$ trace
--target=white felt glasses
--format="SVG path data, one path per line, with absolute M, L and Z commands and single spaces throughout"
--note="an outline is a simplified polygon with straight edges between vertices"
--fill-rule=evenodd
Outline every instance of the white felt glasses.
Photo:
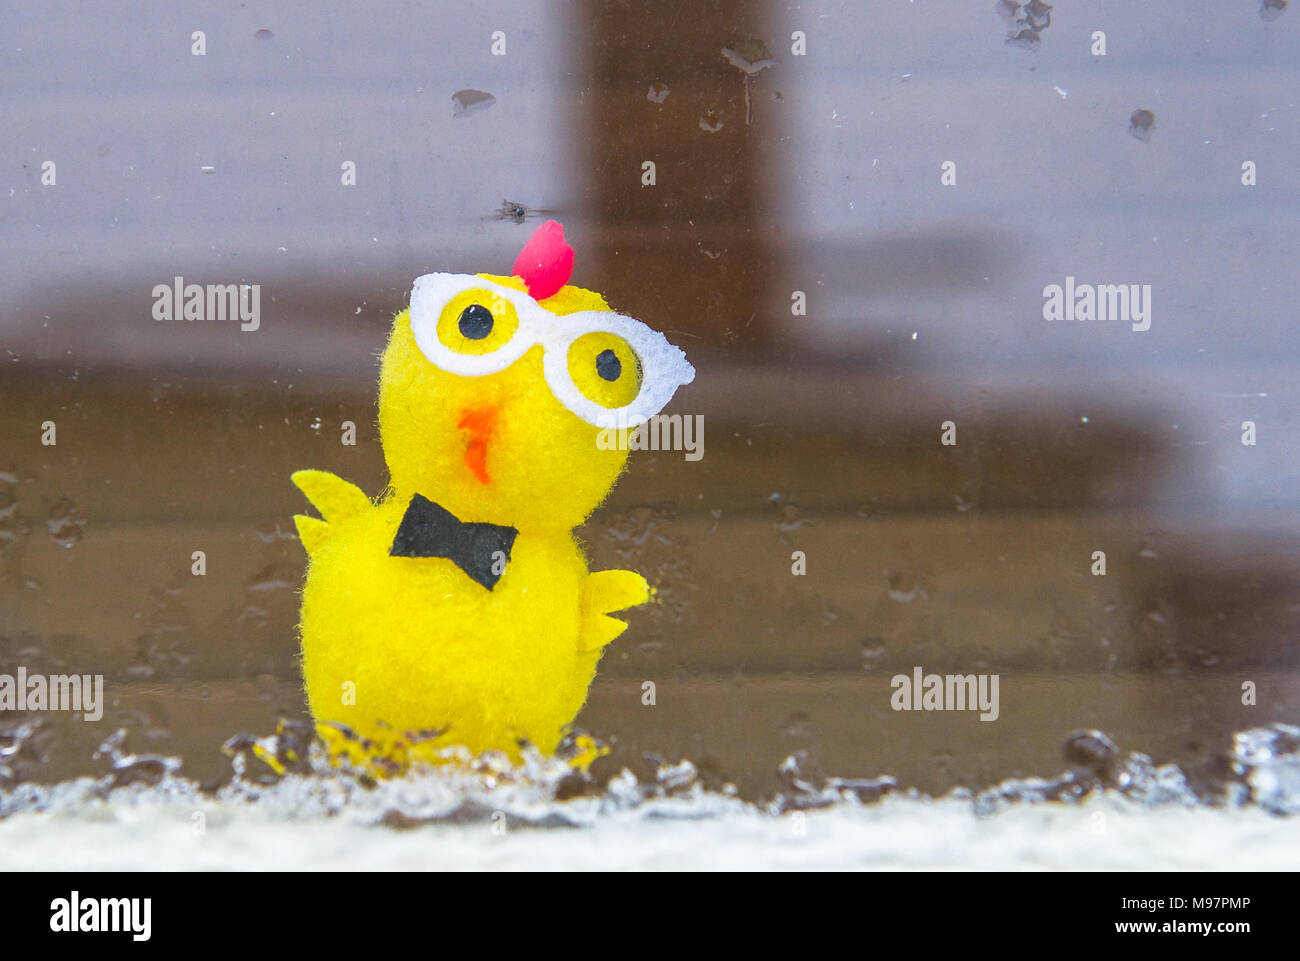
M 680 386 L 693 382 L 695 371 L 682 352 L 658 332 L 631 317 L 608 311 L 582 311 L 561 316 L 550 312 L 528 295 L 474 275 L 431 273 L 415 279 L 410 302 L 410 325 L 417 345 L 429 362 L 448 372 L 473 378 L 505 370 L 535 345 L 543 346 L 543 372 L 551 392 L 568 409 L 594 427 L 634 427 L 660 412 Z

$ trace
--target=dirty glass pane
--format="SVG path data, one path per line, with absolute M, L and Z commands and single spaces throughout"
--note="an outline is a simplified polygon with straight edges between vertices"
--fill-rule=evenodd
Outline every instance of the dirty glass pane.
M 256 867 L 259 809 L 320 828 L 279 867 L 310 866 L 364 835 L 373 866 L 397 864 L 414 836 L 425 866 L 457 862 L 431 839 L 455 833 L 474 852 L 517 824 L 582 825 L 607 866 L 637 866 L 666 849 L 677 867 L 767 863 L 776 842 L 807 832 L 804 866 L 1223 867 L 1288 867 L 1300 801 L 1300 463 L 1295 322 L 1300 15 L 1283 0 L 1020 2 L 496 3 L 213 5 L 14 5 L 1 13 L 0 318 L 0 865 L 78 864 L 70 850 L 98 849 L 100 866 L 140 866 L 126 828 L 88 814 L 93 799 L 151 798 L 163 842 L 217 818 L 204 863 Z M 571 282 L 605 301 L 531 298 L 560 267 L 515 258 L 551 219 L 575 252 Z M 653 414 L 620 477 L 592 411 Z M 382 372 L 378 360 L 419 276 L 495 276 L 437 288 Z M 349 502 L 346 487 L 298 491 L 289 475 L 307 468 L 335 473 L 381 505 Z M 654 597 L 618 615 L 640 580 L 583 584 L 586 568 L 638 572 Z M 151 867 L 190 867 L 194 845 L 162 843 Z M 665 834 L 654 827 L 670 808 L 711 826 Z M 606 644 L 588 691 L 574 650 Z M 502 371 L 475 367 L 499 342 L 521 350 Z M 649 346 L 658 333 L 686 353 L 695 375 Z M 330 638 L 329 655 L 302 657 L 302 635 Z M 313 531 L 331 554 L 306 581 Z M 495 284 L 475 313 L 452 294 Z M 1060 819 L 989 827 L 1040 807 Z M 337 533 L 352 516 L 376 519 L 370 535 Z M 1024 843 L 990 851 L 988 831 L 1009 830 Z M 549 697 L 559 720 L 548 727 L 528 712 Z M 603 301 L 637 325 L 611 327 Z

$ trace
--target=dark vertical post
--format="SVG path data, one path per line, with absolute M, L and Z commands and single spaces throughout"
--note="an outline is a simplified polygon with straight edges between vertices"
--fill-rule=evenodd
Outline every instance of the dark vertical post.
M 762 5 L 738 0 L 704 4 L 689 0 L 636 0 L 614 3 L 586 0 L 578 21 L 588 52 L 583 88 L 586 143 L 579 174 L 600 243 L 589 254 L 603 291 L 615 307 L 643 312 L 659 328 L 687 334 L 682 346 L 752 354 L 767 343 L 765 316 L 773 306 L 764 281 L 772 274 L 771 231 L 760 225 L 760 178 L 755 147 L 763 127 L 763 97 L 770 103 L 772 84 L 760 76 L 750 77 L 723 54 L 724 47 L 756 56 L 751 38 L 762 37 Z M 643 185 L 646 162 L 654 163 L 654 186 Z M 747 108 L 746 85 L 753 100 Z

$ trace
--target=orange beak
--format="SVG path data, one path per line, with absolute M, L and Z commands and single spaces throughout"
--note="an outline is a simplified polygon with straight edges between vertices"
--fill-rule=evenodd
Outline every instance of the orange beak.
M 480 483 L 491 484 L 491 478 L 487 470 L 487 457 L 488 445 L 497 423 L 499 408 L 493 405 L 476 408 L 468 408 L 462 411 L 457 427 L 468 432 L 469 440 L 465 455 L 465 465 Z

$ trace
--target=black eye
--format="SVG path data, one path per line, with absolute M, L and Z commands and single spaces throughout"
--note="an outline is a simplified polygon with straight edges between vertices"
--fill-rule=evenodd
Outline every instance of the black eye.
M 483 305 L 477 304 L 472 304 L 463 310 L 459 318 L 458 326 L 461 334 L 468 339 L 477 340 L 485 338 L 492 332 L 494 321 L 491 311 Z
M 622 374 L 622 366 L 620 361 L 612 350 L 606 349 L 596 356 L 596 369 L 599 376 L 609 382 L 617 381 Z

